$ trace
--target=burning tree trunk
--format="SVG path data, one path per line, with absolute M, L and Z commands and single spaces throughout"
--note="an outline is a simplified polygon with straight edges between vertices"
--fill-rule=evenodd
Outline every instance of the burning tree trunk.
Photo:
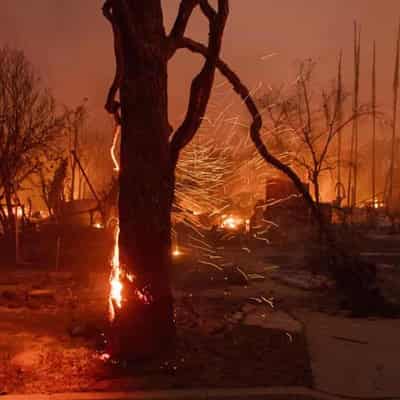
M 171 264 L 171 211 L 174 192 L 174 173 L 181 149 L 190 142 L 201 124 L 210 95 L 223 33 L 228 13 L 228 0 L 219 0 L 217 11 L 205 0 L 182 0 L 177 18 L 170 35 L 166 35 L 163 24 L 161 0 L 107 0 L 102 11 L 112 25 L 114 35 L 117 71 L 107 99 L 106 109 L 115 116 L 117 123 L 121 125 L 121 156 L 119 210 L 119 242 L 115 251 L 113 275 L 114 293 L 111 300 L 113 322 L 110 338 L 112 356 L 129 359 L 151 355 L 168 346 L 174 338 L 173 302 L 169 279 Z M 168 120 L 167 65 L 184 33 L 191 13 L 198 4 L 210 24 L 209 54 L 200 73 L 194 79 L 191 88 L 188 111 L 184 121 L 172 136 Z M 118 88 L 120 92 L 120 104 L 114 99 Z

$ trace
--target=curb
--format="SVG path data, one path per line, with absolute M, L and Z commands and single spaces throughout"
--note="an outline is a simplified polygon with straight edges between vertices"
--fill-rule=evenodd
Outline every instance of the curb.
M 330 394 L 303 387 L 274 387 L 268 388 L 255 387 L 251 388 L 202 389 L 184 390 L 147 391 L 127 392 L 92 392 L 26 395 L 28 394 L 0 396 L 0 399 L 9 400 L 215 400 L 220 400 L 227 399 L 231 400 L 248 399 L 285 400 L 289 398 L 291 400 L 334 400 L 357 399 L 370 400 L 374 399 L 379 400 L 399 400 L 400 396 L 374 397 L 358 397 Z

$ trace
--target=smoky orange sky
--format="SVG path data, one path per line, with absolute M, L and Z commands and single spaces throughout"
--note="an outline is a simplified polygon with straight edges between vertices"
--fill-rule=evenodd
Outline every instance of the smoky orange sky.
M 362 92 L 368 97 L 372 40 L 377 40 L 379 99 L 381 103 L 390 104 L 396 27 L 400 16 L 400 0 L 231 0 L 231 13 L 224 39 L 223 56 L 251 88 L 261 82 L 266 85 L 287 81 L 293 74 L 295 61 L 310 57 L 318 61 L 319 76 L 327 80 L 333 77 L 339 51 L 343 48 L 345 65 L 344 70 L 347 82 L 351 82 L 353 20 L 357 20 L 362 26 Z M 101 125 L 106 119 L 103 105 L 108 85 L 113 77 L 114 65 L 110 27 L 101 15 L 101 0 L 1 0 L 0 27 L 0 44 L 21 48 L 40 71 L 47 86 L 51 88 L 59 101 L 72 106 L 77 105 L 86 96 L 89 100 L 89 106 L 93 123 Z M 170 96 L 171 122 L 176 123 L 184 110 L 190 79 L 199 67 L 197 56 L 179 54 L 170 65 Z M 207 37 L 205 20 L 197 13 L 190 24 L 189 35 L 204 41 Z M 163 0 L 166 26 L 169 27 L 177 11 L 178 0 Z M 262 57 L 274 53 L 273 57 Z

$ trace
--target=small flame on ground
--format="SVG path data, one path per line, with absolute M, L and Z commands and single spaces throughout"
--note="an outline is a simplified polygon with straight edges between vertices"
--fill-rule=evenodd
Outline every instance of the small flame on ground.
M 106 362 L 110 360 L 111 359 L 111 355 L 108 353 L 101 353 L 99 357 L 101 361 Z

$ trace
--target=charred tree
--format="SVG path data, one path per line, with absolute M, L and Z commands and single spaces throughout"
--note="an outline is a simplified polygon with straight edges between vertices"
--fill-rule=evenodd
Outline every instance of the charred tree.
M 233 89 L 242 99 L 252 119 L 250 130 L 250 136 L 258 152 L 263 159 L 291 179 L 308 204 L 314 218 L 318 223 L 328 249 L 327 256 L 325 262 L 331 275 L 335 280 L 338 291 L 344 296 L 345 305 L 353 311 L 354 315 L 363 315 L 377 313 L 391 315 L 399 311 L 386 303 L 379 290 L 376 286 L 376 275 L 375 266 L 361 261 L 359 257 L 344 246 L 337 238 L 335 233 L 325 221 L 319 208 L 295 171 L 289 166 L 283 163 L 271 154 L 261 137 L 261 131 L 263 124 L 262 116 L 249 90 L 239 77 L 223 60 L 219 59 L 217 63 L 218 69 L 231 85 Z M 184 48 L 207 57 L 208 51 L 204 45 L 185 37 L 180 43 L 180 47 Z
M 117 70 L 107 100 L 106 109 L 115 116 L 116 122 L 121 125 L 121 142 L 119 212 L 119 259 L 128 279 L 124 279 L 124 299 L 121 307 L 115 307 L 116 313 L 110 334 L 112 355 L 119 358 L 132 359 L 151 356 L 173 344 L 175 333 L 172 296 L 169 277 L 171 266 L 171 215 L 174 193 L 175 169 L 181 150 L 191 141 L 201 124 L 211 92 L 224 29 L 228 14 L 228 0 L 219 0 L 216 10 L 205 0 L 182 0 L 177 18 L 170 34 L 166 34 L 163 23 L 161 0 L 107 0 L 102 11 L 113 27 Z M 169 123 L 168 116 L 167 69 L 169 61 L 179 46 L 192 12 L 198 5 L 208 21 L 210 29 L 206 60 L 200 72 L 192 82 L 187 114 L 181 126 L 174 132 Z M 116 99 L 116 94 L 119 89 L 120 103 Z
M 15 237 L 15 206 L 19 204 L 19 193 L 29 183 L 29 179 L 43 171 L 43 165 L 54 159 L 58 152 L 58 146 L 62 138 L 65 125 L 66 115 L 58 113 L 55 100 L 40 82 L 40 77 L 22 51 L 5 47 L 0 49 L 0 222 L 3 233 L 10 238 Z

